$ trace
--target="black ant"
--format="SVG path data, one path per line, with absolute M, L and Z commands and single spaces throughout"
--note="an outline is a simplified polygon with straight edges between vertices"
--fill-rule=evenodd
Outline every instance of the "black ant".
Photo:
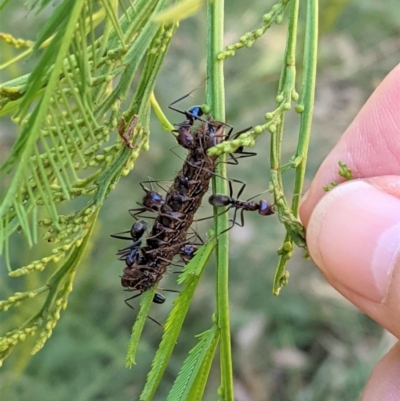
M 220 142 L 217 138 L 221 136 L 220 132 L 222 132 L 222 127 L 225 126 L 230 128 L 228 133 L 224 137 L 224 141 L 229 140 L 233 130 L 232 126 L 226 123 L 216 122 L 204 120 L 202 117 L 204 113 L 200 105 L 191 106 L 188 110 L 181 110 L 171 106 L 175 104 L 189 96 L 194 91 L 192 91 L 176 100 L 167 107 L 172 110 L 184 115 L 187 119 L 183 122 L 178 124 L 173 124 L 178 128 L 172 131 L 178 133 L 177 138 L 176 137 L 178 144 L 186 149 L 191 149 L 193 141 L 193 136 L 191 132 L 191 129 L 197 119 L 208 125 L 207 130 L 208 143 L 206 143 L 204 149 L 206 150 L 214 146 Z M 229 164 L 239 165 L 237 159 L 255 156 L 258 153 L 252 152 L 245 152 L 243 146 L 240 146 L 234 153 L 240 156 L 236 156 L 232 153 L 228 154 L 232 158 L 225 163 Z M 249 127 L 235 134 L 232 139 L 233 140 L 243 133 L 248 131 L 253 127 Z
M 147 229 L 147 222 L 144 220 L 138 220 L 132 227 L 130 231 L 123 232 L 119 234 L 130 233 L 131 237 L 124 237 L 116 234 L 110 235 L 114 238 L 131 240 L 134 242 L 130 246 L 125 248 L 118 251 L 117 255 L 120 256 L 119 260 L 125 260 L 128 267 L 133 265 L 138 262 L 140 255 L 139 253 L 143 235 Z M 162 295 L 158 293 L 155 293 L 153 300 L 154 303 L 161 304 L 165 302 L 166 298 Z M 127 302 L 141 294 L 136 294 L 136 295 L 125 300 L 125 303 L 132 308 L 132 306 Z
M 153 299 L 153 303 L 160 304 L 161 304 L 165 303 L 166 299 L 162 294 L 156 292 L 154 295 Z M 131 309 L 135 309 L 127 302 L 133 299 L 136 298 L 142 294 L 142 292 L 124 300 L 124 301 Z M 156 323 L 160 325 L 159 323 L 149 316 L 148 317 Z M 170 290 L 171 292 L 177 292 L 179 291 Z M 169 290 L 165 290 L 165 291 L 169 291 Z
M 192 259 L 195 253 L 199 248 L 198 245 L 197 245 L 189 243 L 184 245 L 180 248 L 180 250 L 179 254 L 183 261 L 186 263 Z
M 190 149 L 192 145 L 193 141 L 193 137 L 190 131 L 196 120 L 205 121 L 201 118 L 204 113 L 200 105 L 196 105 L 191 107 L 186 111 L 178 109 L 172 106 L 177 103 L 189 96 L 194 90 L 176 100 L 167 107 L 172 110 L 181 114 L 185 115 L 186 119 L 184 122 L 177 124 L 173 124 L 178 128 L 172 131 L 178 133 L 176 140 L 177 139 L 178 144 L 186 149 Z
M 202 117 L 204 113 L 201 106 L 200 105 L 196 105 L 191 107 L 186 111 L 181 110 L 171 106 L 177 103 L 191 95 L 196 89 L 195 89 L 171 103 L 168 107 L 169 109 L 179 113 L 185 115 L 185 116 L 187 120 L 182 123 L 178 124 L 175 125 L 179 127 L 182 126 L 191 126 L 194 124 L 195 120 L 202 120 L 201 117 Z
M 131 230 L 111 235 L 114 238 L 128 240 L 132 240 L 133 242 L 131 245 L 125 248 L 118 250 L 117 255 L 119 256 L 119 260 L 124 260 L 128 266 L 132 266 L 138 260 L 139 256 L 139 252 L 142 241 L 142 237 L 146 230 L 148 226 L 146 220 L 140 220 L 131 226 Z M 125 234 L 130 232 L 130 237 L 121 236 L 118 234 Z
M 166 297 L 161 294 L 156 292 L 154 295 L 152 303 L 161 304 L 165 303 L 166 299 Z M 132 310 L 136 309 L 127 301 L 129 301 L 142 295 L 142 292 L 139 293 L 129 298 L 124 300 L 124 301 L 128 307 L 129 306 Z M 161 327 L 164 327 L 160 323 L 150 316 L 146 317 L 151 320 L 155 323 Z M 179 291 L 173 290 L 164 289 L 164 291 L 173 292 L 179 293 Z
M 215 207 L 220 207 L 229 206 L 223 213 L 227 212 L 229 209 L 233 208 L 235 209 L 233 217 L 231 226 L 220 234 L 233 228 L 235 224 L 241 227 L 245 226 L 244 225 L 244 211 L 258 211 L 259 214 L 263 216 L 268 216 L 274 214 L 275 210 L 273 205 L 264 200 L 260 200 L 257 202 L 251 201 L 260 194 L 252 197 L 245 201 L 233 198 L 233 193 L 232 184 L 230 180 L 229 182 L 230 195 L 229 196 L 222 194 L 214 194 L 209 197 L 209 203 Z M 242 186 L 238 192 L 237 197 L 240 197 L 246 185 L 244 182 Z M 240 209 L 240 223 L 236 222 L 236 216 L 239 209 Z
M 119 239 L 123 239 L 130 240 L 134 241 L 134 245 L 135 244 L 140 241 L 144 233 L 147 229 L 147 222 L 144 220 L 138 220 L 131 228 L 131 230 L 114 234 L 111 234 L 111 237 Z M 128 233 L 132 236 L 128 237 L 121 236 L 118 234 L 125 234 Z
M 147 183 L 151 184 L 157 181 L 150 180 L 146 181 L 140 183 L 140 185 L 145 192 L 146 193 L 141 203 L 138 202 L 138 205 L 142 206 L 141 208 L 131 209 L 130 208 L 129 213 L 137 220 L 137 216 L 147 211 L 154 211 L 158 212 L 163 205 L 165 204 L 165 200 L 163 196 L 157 192 L 153 190 L 153 188 L 148 189 L 144 184 Z M 152 216 L 147 218 L 153 218 Z

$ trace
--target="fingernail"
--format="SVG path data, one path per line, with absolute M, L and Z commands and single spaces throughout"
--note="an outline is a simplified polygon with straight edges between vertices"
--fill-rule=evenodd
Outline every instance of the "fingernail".
M 326 275 L 341 283 L 348 288 L 375 302 L 381 302 L 387 291 L 393 269 L 396 264 L 400 264 L 400 199 L 383 191 L 365 181 L 355 180 L 334 188 L 321 200 L 312 213 L 307 229 L 307 241 L 311 256 L 315 262 Z

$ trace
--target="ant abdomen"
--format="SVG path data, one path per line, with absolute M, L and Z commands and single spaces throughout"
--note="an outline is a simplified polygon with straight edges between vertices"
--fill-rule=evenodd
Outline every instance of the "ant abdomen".
M 154 295 L 153 302 L 159 304 L 163 304 L 165 302 L 166 298 L 162 295 L 159 293 L 155 293 Z
M 230 205 L 232 202 L 230 197 L 226 195 L 220 194 L 214 194 L 209 197 L 209 203 L 215 207 L 221 207 Z
M 132 226 L 130 234 L 131 234 L 132 238 L 134 241 L 140 239 L 143 235 L 145 231 L 146 231 L 148 226 L 146 221 L 144 220 L 139 220 Z

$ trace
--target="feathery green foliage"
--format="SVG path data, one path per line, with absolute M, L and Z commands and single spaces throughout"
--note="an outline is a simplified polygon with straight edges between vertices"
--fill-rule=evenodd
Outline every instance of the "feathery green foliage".
M 219 331 L 218 327 L 215 323 L 210 329 L 205 332 L 198 335 L 199 341 L 197 345 L 190 351 L 188 356 L 183 365 L 168 396 L 167 401 L 190 400 L 196 401 L 201 400 L 207 380 L 209 371 L 217 348 L 219 337 Z
M 174 300 L 172 309 L 164 326 L 164 333 L 157 352 L 152 363 L 152 368 L 149 373 L 146 384 L 140 397 L 141 400 L 147 400 L 152 398 L 160 382 L 178 338 L 180 332 L 185 318 L 193 297 L 197 285 L 212 253 L 216 245 L 216 241 L 213 237 L 208 243 L 199 249 L 194 257 L 185 268 L 178 280 L 179 285 L 184 282 L 185 286 L 179 296 Z M 212 237 L 213 233 L 209 236 Z
M 47 282 L 46 286 L 28 293 L 34 295 L 47 289 L 48 294 L 42 309 L 19 328 L 13 329 L 3 337 L 1 351 L 4 359 L 18 342 L 24 339 L 26 333 L 33 334 L 40 327 L 49 333 L 57 320 L 61 306 L 65 305 L 68 293 L 72 287 L 71 272 L 79 264 L 103 203 L 120 178 L 131 170 L 141 150 L 148 148 L 150 100 L 156 77 L 177 24 L 161 26 L 152 22 L 151 17 L 164 9 L 168 1 L 138 1 L 121 11 L 118 1 L 94 3 L 81 1 L 62 1 L 43 28 L 31 51 L 40 57 L 34 69 L 29 75 L 2 84 L 0 92 L 3 112 L 14 113 L 13 120 L 21 129 L 9 156 L 1 168 L 2 177 L 9 183 L 0 204 L 0 250 L 5 251 L 7 265 L 11 278 L 46 269 L 52 261 L 59 266 L 57 271 Z M 58 247 L 49 248 L 49 254 L 20 268 L 11 268 L 8 250 L 9 238 L 17 229 L 21 229 L 29 247 L 37 243 L 39 236 Z M 110 143 L 110 135 L 118 126 L 121 118 L 136 123 L 129 138 Z M 87 204 L 65 216 L 59 212 L 59 204 L 76 198 L 85 199 Z M 132 103 L 126 108 L 122 106 L 139 66 L 144 63 L 138 86 Z M 4 309 L 27 297 L 14 295 L 1 304 Z M 42 346 L 47 335 L 40 338 L 35 350 Z M 113 83 L 117 78 L 119 83 L 113 89 Z

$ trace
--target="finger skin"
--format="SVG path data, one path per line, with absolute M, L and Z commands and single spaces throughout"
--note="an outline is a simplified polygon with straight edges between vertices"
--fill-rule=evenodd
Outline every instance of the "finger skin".
M 362 280 L 367 279 L 370 272 L 360 271 L 359 282 L 355 279 L 354 270 L 349 270 L 345 260 L 341 259 L 340 267 L 335 261 L 335 255 L 326 263 L 324 253 L 329 245 L 326 234 L 323 246 L 319 243 L 329 218 L 317 220 L 317 216 L 330 216 L 321 212 L 324 204 L 329 207 L 328 199 L 334 197 L 334 191 L 338 197 L 343 190 L 342 185 L 328 193 L 323 191 L 323 187 L 334 181 L 342 183 L 346 180 L 338 175 L 339 167 L 337 162 L 342 161 L 351 169 L 353 178 L 362 181 L 394 197 L 393 204 L 400 198 L 400 64 L 382 82 L 346 131 L 338 143 L 325 160 L 314 178 L 310 188 L 303 200 L 300 210 L 300 216 L 307 233 L 307 240 L 311 257 L 315 259 L 326 280 L 346 298 L 373 319 L 400 339 L 400 257 L 392 262 L 386 291 L 380 294 L 379 298 L 366 296 L 365 291 L 358 291 L 364 284 Z M 362 395 L 362 401 L 400 401 L 400 341 L 382 358 L 376 366 Z M 350 238 L 358 252 L 370 253 L 371 249 L 362 249 L 362 232 L 359 238 Z M 354 211 L 358 210 L 364 199 L 357 198 L 356 191 L 354 197 L 356 201 Z M 400 212 L 398 216 L 394 214 L 392 222 L 395 226 L 400 224 Z M 335 220 L 335 208 L 327 211 L 333 215 L 331 222 Z M 342 214 L 342 220 L 347 217 L 351 220 L 351 214 Z M 367 226 L 367 230 L 373 230 L 377 225 Z M 350 223 L 358 226 L 359 220 Z M 383 271 L 387 266 L 380 262 Z M 357 268 L 357 264 L 352 263 L 351 268 Z M 348 252 L 353 252 L 350 244 Z M 312 233 L 312 226 L 317 227 Z M 397 236 L 391 237 L 396 241 Z M 340 237 L 340 232 L 335 235 Z M 398 243 L 400 249 L 400 237 Z
M 322 164 L 316 175 L 301 207 L 301 220 L 306 227 L 311 214 L 316 205 L 325 194 L 322 188 L 333 181 L 342 182 L 346 180 L 338 175 L 338 161 L 343 161 L 351 170 L 354 178 L 365 178 L 386 175 L 400 175 L 400 65 L 398 65 L 385 79 L 376 90 L 343 135 L 338 143 Z
M 307 228 L 307 244 L 311 256 L 329 283 L 356 306 L 398 338 L 400 338 L 400 201 L 400 176 L 384 176 L 361 180 L 356 180 L 340 185 L 328 193 L 317 205 Z M 383 194 L 385 203 L 376 204 L 370 200 L 370 195 L 365 200 L 365 188 L 370 188 L 374 191 Z M 390 249 L 389 240 L 394 250 L 389 261 L 382 263 L 383 255 L 379 252 L 377 244 L 381 244 L 379 249 Z M 379 210 L 385 211 L 391 209 L 385 220 L 375 218 Z M 398 206 L 393 214 L 389 202 Z M 392 232 L 390 240 L 384 236 L 387 231 Z M 355 187 L 357 191 L 348 193 L 346 189 Z M 392 226 L 396 230 L 387 230 L 387 226 Z M 353 204 L 349 207 L 350 197 Z
M 400 401 L 400 342 L 397 343 L 380 361 L 376 366 L 373 371 L 366 387 L 362 395 L 361 401 Z
M 308 192 L 303 200 L 300 210 L 300 217 L 307 230 L 311 214 L 324 196 L 332 196 L 323 191 L 323 187 L 333 181 L 344 182 L 343 178 L 338 175 L 338 160 L 345 162 L 352 172 L 355 179 L 363 179 L 380 189 L 400 199 L 400 186 L 392 183 L 399 182 L 400 172 L 400 65 L 398 65 L 384 80 L 375 91 L 334 148 L 322 164 L 315 177 Z M 348 299 L 363 311 L 400 339 L 400 261 L 397 261 L 391 273 L 392 277 L 385 296 L 379 303 L 359 294 L 346 279 L 339 267 L 325 269 L 319 265 L 327 281 Z M 309 246 L 311 257 L 315 248 L 316 237 L 311 239 Z M 400 223 L 400 216 L 393 216 L 394 220 Z M 335 269 L 340 270 L 340 275 L 335 274 Z M 323 247 L 320 252 L 325 252 Z M 331 211 L 335 215 L 335 209 Z M 307 231 L 307 242 L 309 237 Z

